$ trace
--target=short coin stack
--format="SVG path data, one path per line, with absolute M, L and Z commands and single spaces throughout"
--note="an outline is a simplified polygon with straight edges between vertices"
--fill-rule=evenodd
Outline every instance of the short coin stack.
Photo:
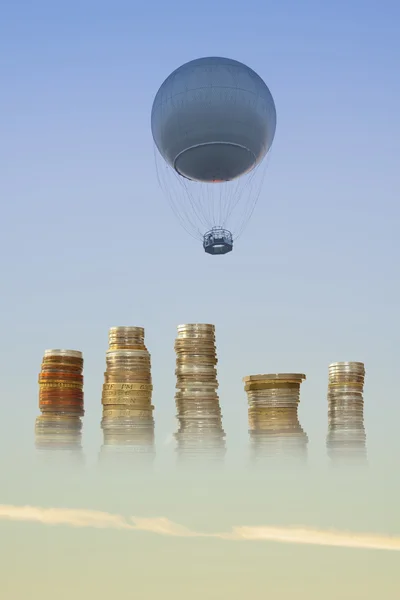
M 327 449 L 329 457 L 333 460 L 346 462 L 350 460 L 365 461 L 366 457 L 366 436 L 364 427 L 363 406 L 364 408 L 363 392 L 365 373 L 364 363 L 360 362 L 337 362 L 329 365 L 328 404 L 328 424 Z
M 81 352 L 72 350 L 55 349 L 45 351 L 42 364 L 41 371 L 39 375 L 39 407 L 43 415 L 75 416 L 79 417 L 84 415 L 83 374 L 83 358 Z
M 178 445 L 177 450 L 181 459 L 193 458 L 220 459 L 225 455 L 225 434 L 222 427 L 222 416 L 217 392 L 218 386 L 216 366 L 217 362 L 214 325 L 208 324 L 189 324 L 178 326 L 178 333 L 175 341 L 177 389 L 175 397 L 179 430 L 175 435 Z
M 307 458 L 307 450 L 308 438 L 301 426 L 298 419 L 298 405 L 300 401 L 300 385 L 306 378 L 305 374 L 284 373 L 247 376 L 243 378 L 249 406 L 248 411 L 250 441 L 252 459 L 256 462 L 260 460 L 282 458 L 293 458 L 303 460 Z
M 154 454 L 154 425 L 152 399 L 151 357 L 144 343 L 144 329 L 140 327 L 112 327 L 109 331 L 109 349 L 106 356 L 107 365 L 102 395 L 103 412 L 102 427 L 104 435 L 104 444 L 102 448 L 102 458 L 111 453 L 139 454 L 144 453 Z

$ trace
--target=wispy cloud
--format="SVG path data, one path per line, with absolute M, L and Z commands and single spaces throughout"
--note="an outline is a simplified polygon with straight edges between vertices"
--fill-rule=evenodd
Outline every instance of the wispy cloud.
M 22 522 L 36 522 L 48 525 L 65 525 L 80 528 L 96 528 L 120 530 L 143 531 L 166 536 L 185 538 L 196 538 L 203 537 L 220 539 L 230 541 L 265 541 L 283 543 L 313 545 L 348 548 L 400 551 L 400 537 L 372 534 L 313 529 L 301 527 L 236 526 L 229 532 L 202 533 L 177 524 L 164 517 L 156 518 L 146 518 L 132 517 L 126 518 L 121 515 L 93 510 L 88 510 L 5 505 L 0 505 L 0 520 L 8 520 Z

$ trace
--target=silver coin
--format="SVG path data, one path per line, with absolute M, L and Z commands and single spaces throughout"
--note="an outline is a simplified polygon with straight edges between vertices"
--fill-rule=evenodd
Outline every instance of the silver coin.
M 45 357 L 54 356 L 63 356 L 77 358 L 82 358 L 82 352 L 74 350 L 62 349 L 47 349 L 49 350 L 45 350 L 44 355 Z

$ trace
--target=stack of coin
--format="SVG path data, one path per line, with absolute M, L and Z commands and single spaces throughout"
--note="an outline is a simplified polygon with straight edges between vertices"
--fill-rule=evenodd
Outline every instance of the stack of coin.
M 37 417 L 35 425 L 35 445 L 37 450 L 44 455 L 48 456 L 56 454 L 58 458 L 61 453 L 75 458 L 83 459 L 82 444 L 82 422 L 80 417 L 71 415 L 66 415 L 54 413 L 48 413 L 41 416 Z
M 109 331 L 109 351 L 118 350 L 146 350 L 146 347 L 144 343 L 144 328 L 140 327 L 133 327 L 112 327 Z
M 305 460 L 307 456 L 307 450 L 308 438 L 301 426 L 298 419 L 298 405 L 300 401 L 300 385 L 306 378 L 305 374 L 284 373 L 247 376 L 243 378 L 249 406 L 248 411 L 251 459 L 255 462 L 271 459 L 290 458 Z
M 106 369 L 102 395 L 103 413 L 102 426 L 104 434 L 104 448 L 111 449 L 126 447 L 126 442 L 129 438 L 131 446 L 131 452 L 139 452 L 141 447 L 148 448 L 153 448 L 154 425 L 152 399 L 151 359 L 144 342 L 144 329 L 140 327 L 112 327 L 109 331 L 109 349 L 106 356 Z M 134 438 L 141 441 L 132 445 L 130 441 Z M 110 439 L 119 443 L 110 443 Z
M 43 359 L 41 371 L 39 375 L 39 408 L 43 414 L 64 415 L 80 417 L 84 415 L 83 398 L 83 363 L 82 352 L 71 350 L 54 349 L 56 350 L 46 350 Z
M 175 341 L 176 361 L 177 391 L 175 397 L 179 427 L 178 431 L 175 435 L 178 445 L 177 450 L 180 458 L 194 458 L 221 459 L 225 454 L 225 434 L 222 427 L 222 416 L 217 392 L 218 386 L 216 366 L 217 362 L 214 325 L 206 324 L 189 324 L 178 326 L 178 333 Z
M 335 462 L 343 460 L 345 462 L 352 460 L 364 462 L 366 458 L 366 436 L 364 426 L 363 406 L 364 408 L 363 393 L 365 374 L 364 364 L 360 362 L 337 362 L 329 365 L 328 404 L 328 424 L 327 447 L 328 456 Z

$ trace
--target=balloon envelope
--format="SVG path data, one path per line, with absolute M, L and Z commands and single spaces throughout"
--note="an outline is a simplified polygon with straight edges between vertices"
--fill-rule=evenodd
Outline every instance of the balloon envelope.
M 260 163 L 268 152 L 274 139 L 276 124 L 276 111 L 272 95 L 263 80 L 252 70 L 240 62 L 226 58 L 210 57 L 191 61 L 178 68 L 164 81 L 154 100 L 151 119 L 152 133 L 157 148 L 163 158 L 179 175 L 194 181 L 207 183 L 231 181 L 247 173 Z

